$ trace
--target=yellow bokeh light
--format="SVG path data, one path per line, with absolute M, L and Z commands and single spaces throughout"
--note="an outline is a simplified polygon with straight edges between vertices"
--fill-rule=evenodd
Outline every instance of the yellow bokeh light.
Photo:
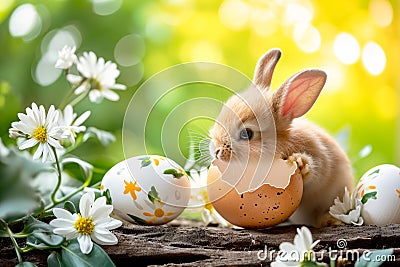
M 347 64 L 353 64 L 359 59 L 360 53 L 360 47 L 358 42 L 354 36 L 348 33 L 341 33 L 336 36 L 333 46 L 334 51 L 335 55 L 342 63 Z
M 398 103 L 397 99 L 396 91 L 391 88 L 391 87 L 386 85 L 382 85 L 374 90 L 374 100 L 376 110 L 377 110 L 382 117 L 389 120 L 391 119 L 395 119 L 397 115 L 397 108 L 399 103 Z
M 325 64 L 322 69 L 327 73 L 328 79 L 327 79 L 324 91 L 327 93 L 334 93 L 342 88 L 344 84 L 345 75 L 342 67 L 340 63 L 336 63 L 329 61 L 326 66 Z
M 369 7 L 369 11 L 370 15 L 377 25 L 381 26 L 382 27 L 386 27 L 390 25 L 393 19 L 393 10 L 392 6 L 390 2 L 386 0 L 372 0 L 370 3 Z
M 385 68 L 386 64 L 386 57 L 385 53 L 381 47 L 376 43 L 371 41 L 366 44 L 363 49 L 362 54 L 362 61 L 364 66 L 369 73 L 373 75 L 378 75 L 382 73 Z
M 295 25 L 299 23 L 308 23 L 312 20 L 314 15 L 312 9 L 300 4 L 296 3 L 291 3 L 289 4 L 288 4 L 285 11 L 283 23 L 287 25 Z
M 192 49 L 191 58 L 192 61 L 196 61 L 217 62 L 221 62 L 222 60 L 222 52 L 221 52 L 219 47 L 212 43 L 207 41 L 200 41 L 195 44 Z
M 301 24 L 295 26 L 293 37 L 297 46 L 302 50 L 307 53 L 311 53 L 315 52 L 320 48 L 321 42 L 321 37 L 319 32 L 315 27 L 310 24 L 306 23 Z
M 251 12 L 249 24 L 250 24 L 255 33 L 261 36 L 269 36 L 273 34 L 277 31 L 278 27 L 278 19 L 275 14 L 275 13 L 270 10 L 260 9 L 253 9 Z
M 0 1 L 0 12 L 4 12 L 5 11 L 9 8 L 11 7 L 11 6 L 14 2 L 14 0 L 4 0 Z
M 248 20 L 250 11 L 247 3 L 239 0 L 226 0 L 221 4 L 219 11 L 219 16 L 221 21 L 224 25 L 230 29 L 235 30 L 239 30 L 243 29 L 246 25 Z

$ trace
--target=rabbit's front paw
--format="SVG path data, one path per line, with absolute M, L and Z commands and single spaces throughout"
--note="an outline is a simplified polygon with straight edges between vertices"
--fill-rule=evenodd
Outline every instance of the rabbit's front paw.
M 297 165 L 304 180 L 306 180 L 309 176 L 311 171 L 312 159 L 310 156 L 304 153 L 293 153 L 292 155 L 288 157 L 288 161 L 293 163 L 297 163 Z

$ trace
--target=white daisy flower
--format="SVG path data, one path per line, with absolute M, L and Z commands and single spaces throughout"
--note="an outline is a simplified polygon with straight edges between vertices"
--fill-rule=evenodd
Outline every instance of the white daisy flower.
M 110 89 L 125 90 L 127 86 L 120 84 L 116 84 L 116 78 L 119 76 L 120 72 L 117 68 L 116 64 L 109 61 L 105 62 L 104 58 L 100 57 L 99 60 L 94 52 L 84 52 L 77 62 L 77 68 L 81 76 L 71 74 L 67 75 L 67 80 L 73 84 L 81 84 L 75 91 L 75 94 L 81 94 L 89 89 L 89 98 L 91 102 L 100 102 L 104 98 L 114 101 L 119 100 L 119 95 Z
M 220 224 L 223 228 L 232 225 L 224 219 L 213 207 L 208 196 L 207 189 L 207 176 L 208 170 L 206 167 L 202 167 L 199 171 L 192 169 L 190 171 L 190 175 L 193 179 L 190 179 L 191 187 L 191 193 L 190 200 L 188 206 L 192 208 L 187 210 L 190 212 L 202 212 L 202 219 L 205 225 L 212 223 Z
M 316 261 L 312 258 L 316 256 L 312 249 L 321 241 L 319 240 L 313 242 L 312 235 L 310 231 L 307 227 L 303 226 L 303 227 L 297 229 L 297 234 L 294 239 L 294 243 L 286 242 L 281 243 L 279 247 L 280 249 L 279 253 L 275 261 L 271 263 L 271 267 L 286 266 L 303 266 L 302 263 L 311 261 L 315 262 Z
M 87 254 L 91 252 L 93 245 L 92 238 L 97 244 L 104 245 L 114 245 L 118 243 L 116 236 L 109 231 L 117 228 L 123 225 L 121 221 L 114 219 L 109 216 L 113 209 L 113 205 L 106 205 L 106 197 L 101 197 L 95 200 L 95 196 L 93 191 L 89 191 L 81 197 L 79 205 L 80 213 L 76 214 L 72 214 L 67 210 L 59 208 L 53 208 L 53 213 L 57 218 L 50 222 L 51 227 L 52 226 L 56 228 L 52 231 L 56 234 L 63 236 L 68 240 L 76 238 L 79 242 L 82 253 Z
M 55 64 L 55 67 L 61 69 L 68 69 L 77 61 L 77 57 L 75 54 L 76 48 L 75 46 L 71 47 L 67 45 L 66 45 L 59 51 L 58 52 L 58 58 Z
M 361 210 L 363 206 L 362 202 L 351 195 L 346 186 L 345 191 L 343 198 L 341 202 L 338 196 L 334 201 L 334 205 L 330 207 L 329 213 L 335 218 L 347 224 L 362 225 L 364 221 L 361 215 Z
M 86 127 L 81 125 L 87 120 L 91 113 L 92 112 L 88 111 L 84 112 L 82 115 L 77 118 L 77 114 L 76 113 L 75 114 L 71 105 L 67 105 L 62 113 L 60 110 L 59 122 L 58 122 L 60 126 L 64 131 L 62 135 L 62 137 L 67 139 L 68 138 L 73 145 L 75 143 L 76 133 L 82 132 L 86 130 Z
M 62 131 L 58 125 L 58 119 L 59 113 L 52 104 L 48 111 L 47 116 L 44 108 L 41 104 L 39 109 L 36 103 L 32 103 L 32 108 L 26 108 L 26 114 L 18 113 L 20 121 L 11 123 L 12 128 L 9 129 L 10 137 L 12 138 L 21 137 L 28 138 L 19 144 L 19 149 L 22 150 L 33 147 L 39 144 L 33 156 L 33 159 L 37 159 L 41 157 L 43 162 L 45 162 L 49 156 L 52 161 L 55 162 L 55 156 L 52 151 L 51 147 L 58 149 L 63 149 L 58 140 L 61 138 Z

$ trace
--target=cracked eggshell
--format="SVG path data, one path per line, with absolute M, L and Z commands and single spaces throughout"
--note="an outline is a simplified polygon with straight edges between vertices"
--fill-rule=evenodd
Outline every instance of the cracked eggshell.
M 262 185 L 255 190 L 239 193 L 239 190 L 230 184 L 224 181 L 223 177 L 226 173 L 227 163 L 220 161 L 214 161 L 209 170 L 208 177 L 208 192 L 211 203 L 220 215 L 234 225 L 246 228 L 264 228 L 279 224 L 289 218 L 299 205 L 302 197 L 303 189 L 303 181 L 296 164 L 291 164 L 281 159 L 276 159 Z M 252 176 L 246 176 L 246 171 L 239 181 L 252 179 Z M 228 173 L 232 174 L 241 172 L 234 171 Z
M 144 155 L 130 158 L 118 163 L 109 170 L 104 176 L 102 180 L 101 187 L 102 192 L 109 191 L 114 209 L 114 214 L 126 221 L 134 223 L 152 225 L 158 225 L 170 222 L 181 214 L 187 205 L 190 197 L 190 184 L 189 179 L 184 170 L 175 162 L 165 157 L 153 155 Z
M 364 219 L 364 223 L 368 225 L 378 225 L 380 226 L 390 224 L 396 224 L 400 223 L 400 168 L 394 165 L 384 164 L 375 167 L 367 171 L 361 178 L 358 183 L 354 192 L 354 197 L 364 203 L 361 211 L 361 215 Z

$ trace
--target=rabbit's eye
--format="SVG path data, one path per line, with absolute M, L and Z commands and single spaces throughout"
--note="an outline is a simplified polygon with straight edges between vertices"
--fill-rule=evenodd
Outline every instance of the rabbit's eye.
M 253 131 L 251 129 L 247 128 L 243 130 L 241 130 L 240 135 L 240 139 L 245 140 L 251 140 L 251 139 L 253 136 Z

